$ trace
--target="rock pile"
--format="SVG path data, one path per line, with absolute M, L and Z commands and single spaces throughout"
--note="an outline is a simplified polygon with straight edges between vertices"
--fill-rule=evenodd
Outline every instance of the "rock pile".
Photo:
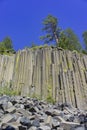
M 0 130 L 87 130 L 87 112 L 74 108 L 70 105 L 65 103 L 66 104 L 58 104 L 56 103 L 55 105 L 49 104 L 43 101 L 39 101 L 36 99 L 32 99 L 28 97 L 14 96 L 16 97 L 11 96 L 13 97 L 5 96 L 1 96 L 0 99 Z

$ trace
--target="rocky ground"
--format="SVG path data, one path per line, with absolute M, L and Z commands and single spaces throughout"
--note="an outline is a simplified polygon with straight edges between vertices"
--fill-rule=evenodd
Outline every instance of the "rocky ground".
M 13 97 L 5 96 L 1 96 L 0 99 L 0 130 L 87 130 L 87 112 L 85 111 L 80 110 L 72 107 L 71 105 L 67 104 L 57 104 L 57 103 L 54 105 L 49 104 L 43 101 L 39 101 L 36 99 L 32 99 L 28 97 L 24 97 L 18 96 Z

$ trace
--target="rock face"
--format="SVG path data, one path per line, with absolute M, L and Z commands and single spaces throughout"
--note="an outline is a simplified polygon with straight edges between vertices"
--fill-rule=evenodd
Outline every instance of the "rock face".
M 17 96 L 13 97 L 15 96 L 10 97 L 6 96 L 2 96 L 1 98 L 0 96 L 0 130 L 87 130 L 87 112 L 85 111 L 79 110 L 75 108 L 68 104 L 60 104 L 56 103 L 55 105 L 49 104 L 43 101 L 38 101 L 36 98 L 32 99 L 28 97 Z M 7 110 L 10 109 L 10 111 Z
M 27 49 L 20 51 L 18 51 L 15 55 L 11 56 L 0 56 L 0 87 L 2 87 L 2 88 L 7 85 L 11 88 L 19 92 L 19 94 L 23 95 L 23 96 L 27 95 L 44 99 L 50 99 L 58 102 L 65 103 L 69 103 L 73 105 L 75 107 L 77 107 L 81 109 L 87 109 L 87 55 L 79 54 L 75 52 L 68 51 L 63 50 L 59 48 L 54 48 L 48 47 L 46 48 L 37 49 L 35 50 L 31 49 Z

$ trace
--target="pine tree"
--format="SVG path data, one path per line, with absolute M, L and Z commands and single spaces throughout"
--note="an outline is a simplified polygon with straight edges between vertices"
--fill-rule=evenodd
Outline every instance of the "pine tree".
M 81 47 L 80 42 L 77 36 L 72 29 L 68 28 L 70 29 L 67 29 L 61 32 L 59 42 L 59 46 L 65 49 L 74 50 L 81 51 Z
M 57 18 L 51 15 L 49 15 L 43 20 L 43 24 L 44 26 L 42 30 L 45 31 L 46 35 L 45 36 L 41 36 L 40 39 L 45 41 L 44 42 L 44 43 L 48 43 L 54 41 L 56 42 L 56 45 L 58 45 L 59 39 L 59 35 L 60 29 L 58 27 L 58 22 Z

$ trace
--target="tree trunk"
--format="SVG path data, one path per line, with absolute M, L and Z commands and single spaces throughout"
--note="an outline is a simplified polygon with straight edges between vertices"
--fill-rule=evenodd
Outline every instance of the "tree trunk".
M 55 31 L 54 33 L 54 36 L 56 41 L 56 45 L 58 45 L 59 40 L 57 35 Z

